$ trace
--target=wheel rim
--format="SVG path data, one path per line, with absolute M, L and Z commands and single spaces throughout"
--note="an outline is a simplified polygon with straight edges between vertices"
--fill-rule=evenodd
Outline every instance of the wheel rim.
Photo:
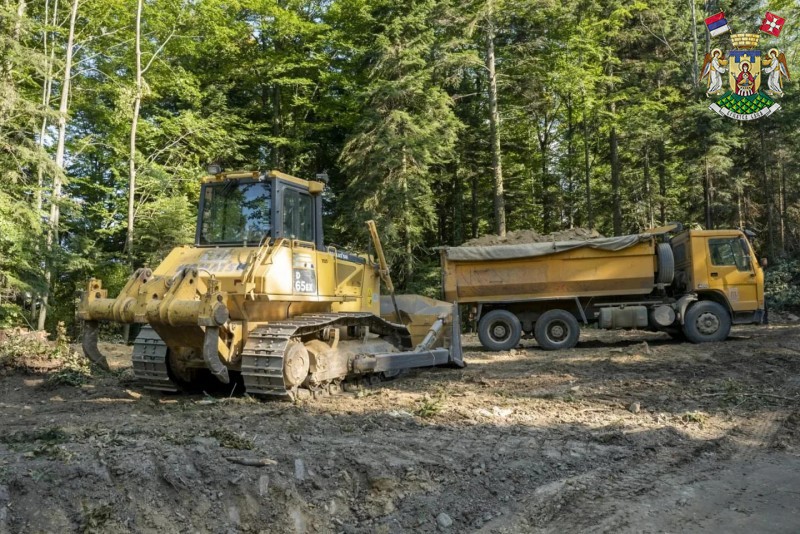
M 562 321 L 553 321 L 546 327 L 546 334 L 549 341 L 555 343 L 560 343 L 567 339 L 570 332 L 569 325 Z
M 506 323 L 502 322 L 496 322 L 491 324 L 489 330 L 489 334 L 493 341 L 497 342 L 501 342 L 505 341 L 510 337 L 511 329 Z
M 308 353 L 304 346 L 300 343 L 293 343 L 288 349 L 284 357 L 284 377 L 286 384 L 292 387 L 301 385 L 308 374 L 310 361 Z
M 704 335 L 711 335 L 717 332 L 720 327 L 720 320 L 715 314 L 708 312 L 699 315 L 696 321 L 697 331 Z

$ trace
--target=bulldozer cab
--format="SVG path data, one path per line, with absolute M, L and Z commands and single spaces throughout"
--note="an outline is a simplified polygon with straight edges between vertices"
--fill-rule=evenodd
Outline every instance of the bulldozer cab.
M 322 193 L 325 185 L 321 182 L 304 180 L 276 171 L 263 172 L 222 172 L 208 177 L 202 181 L 195 245 L 199 247 L 259 246 L 266 242 L 281 238 L 313 244 L 316 249 L 323 250 L 322 209 Z

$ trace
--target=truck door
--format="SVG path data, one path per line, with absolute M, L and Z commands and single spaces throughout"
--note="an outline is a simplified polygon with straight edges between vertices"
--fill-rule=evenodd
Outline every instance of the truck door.
M 755 271 L 751 261 L 749 250 L 745 245 L 742 238 L 738 236 L 718 237 L 708 239 L 709 255 L 710 260 L 707 264 L 710 288 L 725 293 L 733 311 L 750 311 L 758 309 L 759 296 L 757 290 L 758 286 Z

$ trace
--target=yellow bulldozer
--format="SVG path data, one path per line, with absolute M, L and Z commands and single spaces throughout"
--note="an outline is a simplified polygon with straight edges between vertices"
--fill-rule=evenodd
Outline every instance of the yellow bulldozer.
M 303 393 L 334 392 L 348 382 L 372 383 L 393 377 L 405 369 L 447 365 L 462 367 L 458 305 L 414 295 L 395 295 L 374 223 L 370 228 L 376 256 L 351 252 L 323 244 L 322 181 L 301 179 L 277 171 L 247 172 L 217 172 L 202 179 L 195 244 L 175 248 L 156 269 L 136 269 L 118 296 L 110 299 L 99 278 L 88 281 L 76 315 L 84 322 L 83 350 L 88 358 L 105 369 L 109 364 L 97 347 L 99 322 L 136 323 L 143 325 L 133 344 L 132 368 L 137 381 L 146 388 L 174 393 L 198 383 L 209 372 L 223 384 L 231 381 L 230 372 L 239 372 L 247 393 L 295 399 Z M 380 298 L 381 278 L 392 295 Z

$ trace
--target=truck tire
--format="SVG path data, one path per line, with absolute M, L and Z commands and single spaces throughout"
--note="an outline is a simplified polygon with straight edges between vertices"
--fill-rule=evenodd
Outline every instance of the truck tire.
M 694 302 L 687 310 L 684 321 L 683 330 L 687 339 L 693 343 L 713 342 L 722 341 L 728 337 L 731 327 L 731 317 L 727 309 L 717 302 L 706 300 Z
M 675 261 L 673 252 L 670 243 L 657 243 L 657 249 L 658 271 L 656 281 L 659 284 L 669 285 L 673 282 L 675 274 Z
M 573 314 L 564 310 L 558 309 L 553 309 L 542 314 L 537 320 L 535 324 L 534 331 L 535 338 L 540 347 L 546 350 L 555 350 L 572 348 L 577 344 L 580 332 L 580 328 L 577 320 Z
M 484 347 L 492 351 L 500 351 L 509 350 L 517 346 L 521 338 L 522 329 L 521 324 L 516 315 L 507 310 L 497 309 L 499 310 L 492 310 L 482 317 L 478 325 L 478 336 L 481 343 Z

